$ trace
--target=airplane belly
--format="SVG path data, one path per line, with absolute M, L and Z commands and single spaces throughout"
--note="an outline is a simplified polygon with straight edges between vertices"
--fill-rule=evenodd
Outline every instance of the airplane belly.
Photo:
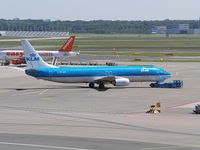
M 66 83 L 88 83 L 93 82 L 99 78 L 97 77 L 38 77 L 36 78 L 41 79 L 55 82 Z M 124 76 L 122 77 L 127 78 L 131 81 L 129 82 L 154 82 L 158 81 L 161 82 L 169 78 L 168 76 L 158 75 L 152 75 L 148 76 Z
M 90 77 L 38 77 L 38 79 L 41 79 L 55 82 L 66 83 L 88 83 L 92 81 L 92 78 Z

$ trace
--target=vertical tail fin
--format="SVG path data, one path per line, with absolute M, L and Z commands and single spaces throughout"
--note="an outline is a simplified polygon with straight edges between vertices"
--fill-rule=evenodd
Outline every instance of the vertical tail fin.
M 45 62 L 44 61 L 40 56 L 35 50 L 29 42 L 28 40 L 21 40 L 21 42 L 23 49 L 25 58 L 27 65 L 27 66 L 29 69 L 44 68 L 49 68 L 56 67 L 51 65 L 50 65 Z
M 64 44 L 64 45 L 58 50 L 64 52 L 68 52 L 72 51 L 74 42 L 75 40 L 75 36 L 70 36 L 68 40 L 67 38 L 67 40 Z

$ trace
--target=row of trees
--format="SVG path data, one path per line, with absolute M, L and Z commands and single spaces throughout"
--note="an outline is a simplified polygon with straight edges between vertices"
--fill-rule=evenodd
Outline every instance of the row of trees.
M 56 20 L 58 21 L 44 20 L 33 20 L 29 19 L 25 20 L 15 19 L 12 20 L 0 19 L 0 30 L 7 31 L 51 31 L 64 32 L 68 31 L 71 33 L 97 33 L 101 34 L 124 33 L 147 33 L 155 26 L 166 26 L 169 28 L 174 28 L 179 24 L 183 24 L 187 23 L 190 24 L 190 28 L 199 28 L 200 25 L 198 20 L 174 20 L 152 21 L 116 21 L 104 20 L 82 21 L 81 20 L 75 21 L 64 21 Z

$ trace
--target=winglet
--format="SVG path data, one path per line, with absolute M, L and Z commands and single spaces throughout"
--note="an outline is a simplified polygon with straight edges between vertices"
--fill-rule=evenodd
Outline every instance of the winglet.
M 75 36 L 70 36 L 68 40 L 67 38 L 67 40 L 64 44 L 64 45 L 58 50 L 64 52 L 68 52 L 72 51 L 74 42 L 75 40 Z
M 28 69 L 44 68 L 53 68 L 57 66 L 53 66 L 46 63 L 35 50 L 29 42 L 28 40 L 21 40 L 21 43 L 23 48 L 24 54 Z

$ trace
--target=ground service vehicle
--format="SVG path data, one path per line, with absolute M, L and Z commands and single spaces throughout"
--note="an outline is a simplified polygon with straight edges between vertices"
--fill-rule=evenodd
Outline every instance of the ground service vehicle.
M 181 80 L 173 80 L 173 82 L 167 83 L 158 83 L 160 82 L 152 83 L 151 82 L 150 87 L 155 88 L 182 88 L 183 86 L 183 81 Z
M 200 114 L 200 104 L 198 104 L 194 107 L 196 108 L 192 111 L 195 112 L 193 113 Z

